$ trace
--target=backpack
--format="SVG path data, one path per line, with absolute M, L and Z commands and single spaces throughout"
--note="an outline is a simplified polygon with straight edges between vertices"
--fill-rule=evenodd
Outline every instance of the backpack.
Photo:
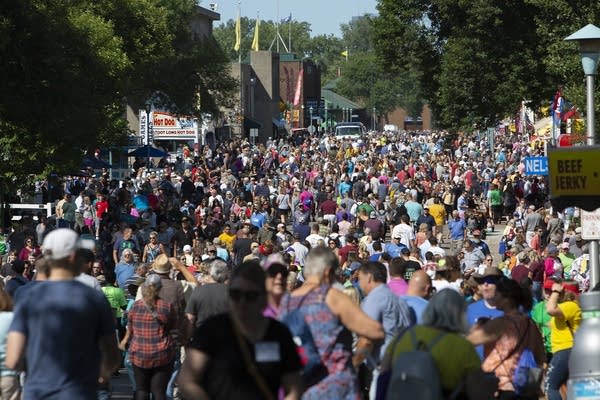
M 400 398 L 426 400 L 440 400 L 444 399 L 441 382 L 438 369 L 430 352 L 433 348 L 447 333 L 441 332 L 428 343 L 425 343 L 421 340 L 417 340 L 414 326 L 408 330 L 412 344 L 412 350 L 401 353 L 393 363 L 391 375 L 387 391 L 386 399 L 393 399 Z
M 297 351 L 303 366 L 301 372 L 301 376 L 303 387 L 307 388 L 316 384 L 326 377 L 329 373 L 327 368 L 322 361 L 321 356 L 316 345 L 311 331 L 306 319 L 305 312 L 301 306 L 305 299 L 314 289 L 312 289 L 304 295 L 294 310 L 289 310 L 289 302 L 287 314 L 280 320 L 286 325 L 290 331 L 297 347 Z
M 527 398 L 539 395 L 540 388 L 543 375 L 543 370 L 538 366 L 533 354 L 529 348 L 525 347 L 520 354 L 516 367 L 513 374 L 512 381 L 516 394 Z M 516 347 L 517 350 L 525 338 L 531 326 L 531 322 L 528 320 L 526 330 Z

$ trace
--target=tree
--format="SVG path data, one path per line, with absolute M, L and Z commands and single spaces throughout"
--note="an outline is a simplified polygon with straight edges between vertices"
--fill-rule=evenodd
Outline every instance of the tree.
M 522 99 L 527 98 L 535 105 L 545 99 L 552 86 L 540 60 L 544 55 L 535 22 L 536 9 L 530 2 L 523 0 L 514 0 L 499 2 L 488 0 L 461 1 L 447 0 L 428 1 L 422 0 L 409 0 L 401 5 L 391 0 L 381 0 L 379 6 L 380 15 L 375 21 L 376 51 L 392 71 L 406 71 L 410 68 L 417 68 L 420 72 L 419 86 L 442 126 L 457 129 L 470 127 L 474 124 L 492 124 L 507 115 L 512 114 Z
M 7 0 L 0 3 L 0 89 L 0 192 L 32 175 L 46 175 L 50 172 L 66 173 L 76 171 L 85 150 L 98 146 L 111 147 L 121 144 L 128 134 L 124 117 L 124 99 L 135 106 L 141 104 L 156 90 L 164 92 L 176 103 L 180 111 L 197 115 L 204 111 L 216 113 L 219 107 L 230 99 L 236 82 L 223 72 L 229 62 L 215 41 L 195 38 L 190 28 L 196 5 L 194 0 L 78 0 L 66 2 L 61 0 Z M 197 108 L 198 91 L 203 103 Z

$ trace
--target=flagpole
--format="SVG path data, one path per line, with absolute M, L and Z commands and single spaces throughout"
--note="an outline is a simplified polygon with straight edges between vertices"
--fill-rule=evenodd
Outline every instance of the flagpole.
M 292 24 L 291 16 L 291 12 L 290 14 L 288 24 L 288 45 L 289 53 L 292 53 L 291 40 L 291 22 Z
M 279 0 L 277 0 L 276 3 L 277 3 L 276 8 L 276 30 L 277 44 L 276 49 L 278 54 L 279 52 L 279 41 L 278 39 L 280 35 L 279 34 L 279 26 L 280 22 L 279 17 Z

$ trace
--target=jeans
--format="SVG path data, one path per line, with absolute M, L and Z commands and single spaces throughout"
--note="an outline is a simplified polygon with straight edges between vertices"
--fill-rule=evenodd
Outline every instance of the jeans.
M 132 391 L 135 392 L 136 390 L 136 384 L 134 372 L 133 367 L 133 365 L 130 360 L 128 352 L 125 352 L 124 357 L 124 365 L 127 371 L 128 376 L 132 386 Z
M 542 291 L 542 282 L 534 281 L 533 280 L 531 291 L 532 291 L 532 295 L 535 300 L 539 302 L 543 300 Z
M 172 375 L 168 383 L 166 392 L 166 396 L 167 400 L 173 400 L 175 395 L 175 386 L 179 371 L 181 367 L 181 359 L 179 355 L 179 353 L 174 362 Z
M 545 391 L 548 400 L 562 400 L 562 397 L 560 393 L 560 387 L 567 381 L 569 376 L 568 363 L 571 349 L 566 349 L 554 353 L 547 370 L 545 384 Z

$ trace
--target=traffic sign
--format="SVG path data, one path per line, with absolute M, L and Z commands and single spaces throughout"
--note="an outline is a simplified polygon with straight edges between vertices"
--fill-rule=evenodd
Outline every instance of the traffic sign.
M 536 157 L 525 157 L 524 161 L 525 165 L 525 175 L 535 175 L 548 176 L 548 158 L 544 156 L 538 156 Z

